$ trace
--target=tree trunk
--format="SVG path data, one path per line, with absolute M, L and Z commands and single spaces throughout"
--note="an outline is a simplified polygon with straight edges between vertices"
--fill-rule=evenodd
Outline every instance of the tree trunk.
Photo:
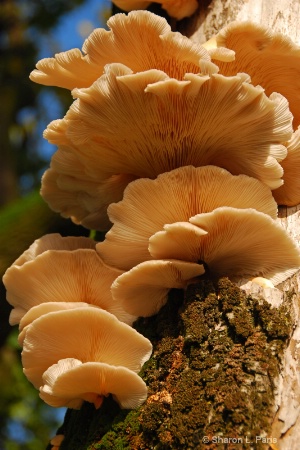
M 225 279 L 214 282 L 207 280 L 189 287 L 184 295 L 179 291 L 172 291 L 167 305 L 154 317 L 137 321 L 134 327 L 152 341 L 154 348 L 153 356 L 145 365 L 141 374 L 150 389 L 147 402 L 135 411 L 121 411 L 111 398 L 107 398 L 100 410 L 95 410 L 93 405 L 85 404 L 80 411 L 68 410 L 63 425 L 58 432 L 66 436 L 59 448 L 76 450 L 97 449 L 223 449 L 296 449 L 300 440 L 300 409 L 299 348 L 300 341 L 299 306 L 300 271 L 275 289 L 265 289 L 251 282 L 246 283 L 242 289 Z M 234 20 L 251 20 L 265 25 L 290 36 L 296 43 L 300 44 L 300 6 L 298 0 L 207 0 L 200 3 L 198 12 L 193 17 L 178 24 L 178 29 L 196 42 L 203 43 L 224 26 Z M 300 206 L 292 208 L 280 208 L 278 220 L 300 246 L 300 230 L 299 226 Z

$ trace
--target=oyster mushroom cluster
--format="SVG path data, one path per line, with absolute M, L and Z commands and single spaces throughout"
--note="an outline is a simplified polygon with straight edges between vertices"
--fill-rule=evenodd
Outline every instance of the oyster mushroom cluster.
M 40 397 L 51 406 L 79 409 L 84 401 L 92 402 L 98 409 L 106 395 L 112 394 L 121 408 L 135 408 L 145 401 L 147 393 L 147 388 L 144 382 L 137 374 L 151 355 L 152 347 L 150 341 L 136 331 L 130 326 L 136 317 L 126 313 L 112 297 L 110 289 L 111 283 L 123 272 L 105 265 L 95 250 L 95 243 L 92 239 L 81 237 L 62 237 L 57 234 L 44 236 L 33 243 L 29 249 L 23 253 L 5 273 L 3 280 L 7 290 L 7 300 L 13 307 L 10 317 L 10 324 L 19 324 L 19 344 L 23 347 L 22 358 L 24 372 L 28 379 L 40 392 Z
M 270 61 L 280 67 L 280 50 L 274 63 L 273 50 L 279 42 L 286 52 L 298 56 L 300 50 L 283 38 L 258 26 L 265 40 L 255 41 L 252 24 L 233 24 L 202 46 L 171 30 L 166 20 L 146 11 L 132 11 L 128 15 L 119 14 L 108 20 L 109 31 L 97 28 L 85 42 L 82 51 L 74 49 L 40 61 L 30 77 L 34 82 L 70 89 L 75 100 L 64 118 L 51 122 L 43 136 L 58 147 L 42 180 L 41 194 L 53 210 L 90 229 L 107 231 L 104 241 L 46 236 L 40 239 L 9 268 L 4 277 L 8 301 L 12 304 L 11 323 L 21 323 L 19 340 L 23 348 L 23 362 L 25 375 L 40 391 L 40 396 L 51 405 L 78 408 L 84 400 L 100 405 L 104 394 L 112 393 L 122 407 L 135 407 L 145 399 L 146 387 L 136 373 L 151 354 L 151 344 L 131 327 L 135 317 L 155 315 L 165 302 L 170 288 L 184 289 L 200 277 L 228 277 L 234 280 L 244 277 L 266 277 L 274 284 L 280 283 L 300 267 L 299 249 L 276 220 L 278 203 L 300 204 L 299 163 L 299 138 L 297 108 L 292 106 L 293 91 L 282 90 L 277 70 L 257 70 Z M 286 63 L 285 68 L 294 80 L 300 71 L 297 65 Z M 241 33 L 249 44 L 249 52 L 239 52 Z M 82 392 L 83 380 L 88 380 L 89 390 Z M 142 2 L 129 2 L 133 8 Z

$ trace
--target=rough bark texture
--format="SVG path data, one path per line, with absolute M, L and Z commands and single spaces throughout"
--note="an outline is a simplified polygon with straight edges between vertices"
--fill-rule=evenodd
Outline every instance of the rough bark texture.
M 299 347 L 300 343 L 299 302 L 300 276 L 299 272 L 275 289 L 264 289 L 250 282 L 245 285 L 242 290 L 225 279 L 215 283 L 205 280 L 189 288 L 184 298 L 178 291 L 172 292 L 168 303 L 156 317 L 136 322 L 136 328 L 153 341 L 154 353 L 141 374 L 149 386 L 149 396 L 147 402 L 140 408 L 134 411 L 121 411 L 110 397 L 98 411 L 86 403 L 80 411 L 68 411 L 60 432 L 66 435 L 60 449 L 88 450 L 97 449 L 222 449 L 265 448 L 288 450 L 297 449 L 300 441 L 300 410 Z M 289 35 L 295 42 L 300 43 L 300 30 L 298 26 L 300 13 L 300 4 L 298 0 L 211 0 L 200 1 L 199 9 L 193 18 L 181 22 L 178 27 L 182 33 L 201 43 L 208 39 L 231 20 L 254 20 Z M 279 222 L 300 245 L 300 207 L 290 208 L 281 207 Z M 207 435 L 207 442 L 202 441 Z

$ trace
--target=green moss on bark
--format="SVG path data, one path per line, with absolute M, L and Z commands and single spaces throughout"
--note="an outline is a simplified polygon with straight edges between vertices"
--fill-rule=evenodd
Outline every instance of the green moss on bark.
M 184 298 L 181 291 L 172 291 L 167 305 L 154 317 L 137 321 L 134 327 L 152 341 L 154 348 L 153 356 L 144 366 L 141 373 L 149 388 L 148 399 L 139 409 L 132 411 L 120 410 L 112 398 L 107 398 L 99 411 L 93 405 L 85 404 L 80 411 L 68 411 L 60 432 L 66 435 L 60 450 L 129 449 L 151 449 L 162 450 L 183 448 L 187 449 L 250 448 L 249 441 L 255 442 L 255 436 L 268 436 L 274 412 L 274 381 L 279 373 L 281 356 L 290 335 L 292 324 L 288 304 L 273 310 L 265 300 L 256 300 L 246 296 L 241 290 L 224 278 L 216 283 L 205 280 L 189 287 Z M 222 444 L 224 438 L 239 439 L 238 448 L 236 442 Z M 255 444 L 256 449 L 267 448 L 260 442 Z M 205 444 L 201 441 L 205 435 L 210 442 Z M 219 437 L 219 442 L 213 442 L 213 436 Z

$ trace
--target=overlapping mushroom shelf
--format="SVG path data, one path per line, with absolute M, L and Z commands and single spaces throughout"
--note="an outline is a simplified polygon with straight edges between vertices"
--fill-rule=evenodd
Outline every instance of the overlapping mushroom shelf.
M 7 299 L 13 307 L 10 317 L 11 324 L 19 324 L 19 344 L 23 346 L 22 359 L 25 375 L 40 392 L 40 397 L 51 406 L 64 406 L 79 409 L 84 401 L 92 402 L 98 409 L 104 397 L 111 393 L 122 409 L 138 407 L 146 399 L 147 388 L 144 382 L 137 374 L 152 353 L 152 344 L 130 326 L 136 317 L 126 313 L 119 303 L 112 298 L 110 287 L 112 283 L 123 271 L 106 266 L 95 251 L 95 243 L 92 239 L 65 237 L 55 234 L 45 236 L 35 241 L 29 249 L 23 253 L 7 271 L 3 279 L 7 292 Z

